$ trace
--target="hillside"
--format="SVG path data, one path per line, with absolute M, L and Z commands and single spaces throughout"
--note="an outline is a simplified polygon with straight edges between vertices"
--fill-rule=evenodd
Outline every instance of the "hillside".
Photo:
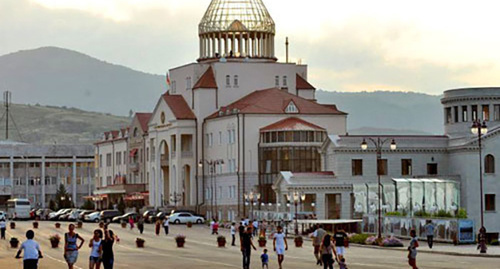
M 120 115 L 128 115 L 129 111 L 151 111 L 159 97 L 166 89 L 164 76 L 144 73 L 123 66 L 111 64 L 74 51 L 52 47 L 46 47 L 37 49 L 22 51 L 0 56 L 0 90 L 12 90 L 14 102 L 33 105 L 25 109 L 35 109 L 34 104 L 73 107 L 88 111 L 95 111 Z M 322 91 L 318 89 L 316 97 L 320 103 L 335 103 L 342 110 L 348 113 L 348 129 L 351 134 L 381 133 L 400 134 L 442 134 L 442 109 L 439 101 L 440 97 L 417 93 L 395 92 L 361 92 L 353 93 Z M 76 110 L 67 115 L 71 110 L 58 110 L 48 114 L 49 119 L 41 119 L 39 124 L 31 117 L 39 112 L 33 114 L 20 112 L 18 116 L 19 125 L 25 130 L 27 125 L 39 131 L 26 135 L 35 141 L 37 136 L 45 136 L 50 129 L 44 131 L 44 120 L 59 119 L 65 122 L 54 121 L 57 130 L 63 130 L 67 127 L 71 129 L 86 131 L 85 126 L 92 126 L 86 135 L 70 130 L 67 137 L 62 137 L 65 142 L 74 137 L 80 141 L 86 141 L 95 136 L 94 132 L 105 127 L 120 125 L 123 119 L 99 114 L 94 114 Z M 43 110 L 51 108 L 36 107 Z M 79 112 L 82 116 L 78 117 Z
M 120 117 L 101 113 L 89 112 L 73 108 L 64 108 L 35 105 L 22 105 L 14 104 L 11 108 L 11 113 L 17 126 L 24 142 L 39 144 L 53 144 L 56 140 L 58 144 L 91 144 L 101 137 L 104 131 L 112 129 L 122 128 L 130 123 L 130 119 L 126 117 Z M 9 135 L 12 140 L 20 140 L 17 130 L 14 129 L 14 125 L 11 120 L 9 127 Z M 5 122 L 0 122 L 0 139 L 5 139 Z
M 32 50 L 27 50 L 0 56 L 0 91 L 8 90 L 12 91 L 14 102 L 24 103 L 74 107 L 90 111 L 95 111 L 120 115 L 128 115 L 129 110 L 151 110 L 162 93 L 166 91 L 164 76 L 149 74 L 133 70 L 129 68 L 104 62 L 86 55 L 70 50 L 52 47 L 45 47 Z

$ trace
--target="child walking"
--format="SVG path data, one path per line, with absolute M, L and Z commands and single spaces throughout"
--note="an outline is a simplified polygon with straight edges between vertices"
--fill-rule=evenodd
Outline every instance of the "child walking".
M 262 255 L 261 254 L 262 268 L 264 269 L 264 268 L 268 269 L 269 257 L 267 253 L 269 251 L 266 249 L 264 249 Z
M 339 265 L 339 269 L 348 269 L 346 263 L 345 259 L 343 256 L 341 259 L 340 257 Z
M 24 269 L 38 269 L 38 260 L 43 257 L 39 244 L 33 240 L 35 234 L 32 230 L 28 230 L 26 233 L 27 240 L 22 243 L 20 248 L 17 253 L 16 259 L 20 259 L 20 256 L 23 250 L 24 251 L 23 264 Z

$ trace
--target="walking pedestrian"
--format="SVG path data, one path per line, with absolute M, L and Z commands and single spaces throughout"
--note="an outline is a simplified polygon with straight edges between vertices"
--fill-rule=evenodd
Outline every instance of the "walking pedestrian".
M 263 250 L 263 254 L 261 254 L 262 269 L 266 268 L 267 269 L 268 269 L 269 257 L 267 253 L 268 251 L 269 250 L 265 249 Z
M 94 229 L 93 239 L 92 237 L 89 244 L 89 248 L 91 249 L 89 260 L 89 269 L 94 269 L 94 268 L 98 269 L 100 268 L 102 252 L 102 239 L 103 235 L 101 230 L 97 229 L 95 231 Z
M 323 240 L 320 249 L 322 257 L 322 261 L 323 267 L 325 269 L 333 269 L 334 260 L 339 260 L 337 258 L 337 254 L 335 249 L 333 246 L 335 242 L 333 238 L 328 234 L 326 234 L 323 238 Z
M 158 237 L 160 233 L 160 229 L 162 225 L 162 224 L 161 220 L 158 218 L 155 223 L 155 233 Z
M 246 231 L 242 235 L 240 239 L 240 248 L 242 253 L 243 259 L 243 269 L 250 269 L 250 265 L 251 251 L 252 247 L 255 251 L 256 249 L 252 241 L 252 228 L 248 227 Z
M 231 224 L 230 231 L 232 238 L 232 242 L 231 246 L 235 246 L 235 242 L 236 228 L 236 223 L 234 222 Z
M 7 225 L 6 220 L 3 216 L 1 219 L 0 217 L 0 239 L 6 240 L 5 235 L 6 227 Z
M 113 231 L 112 230 L 108 230 L 107 224 L 104 228 L 104 239 L 102 243 L 102 262 L 104 269 L 113 269 L 114 261 L 113 245 L 115 240 Z
M 69 224 L 68 228 L 69 232 L 64 234 L 66 235 L 65 236 L 64 257 L 67 263 L 68 267 L 68 269 L 72 269 L 78 258 L 78 250 L 81 248 L 85 241 L 80 235 L 74 232 L 75 228 L 75 224 Z M 78 240 L 80 240 L 80 245 L 76 245 Z
M 129 223 L 131 231 L 134 227 L 134 220 L 132 216 L 129 216 L 128 223 L 129 221 Z
M 254 219 L 252 223 L 253 231 L 253 235 L 254 237 L 258 235 L 259 221 L 258 223 L 257 219 Z
M 284 260 L 284 257 L 285 251 L 289 250 L 288 249 L 288 244 L 285 235 L 283 234 L 283 230 L 281 226 L 277 226 L 277 232 L 274 236 L 273 243 L 274 250 L 276 253 L 278 257 L 278 261 L 279 269 L 282 269 L 282 264 Z
M 20 259 L 22 251 L 24 251 L 23 264 L 24 269 L 38 269 L 38 260 L 43 257 L 39 244 L 35 241 L 33 239 L 35 235 L 32 230 L 28 230 L 26 233 L 27 240 L 22 243 L 15 257 L 16 259 Z
M 169 233 L 169 218 L 165 216 L 164 220 L 163 221 L 163 226 L 165 233 L 165 235 L 168 235 Z
M 417 249 L 419 246 L 419 244 L 416 235 L 416 231 L 412 229 L 410 232 L 411 239 L 410 244 L 408 248 L 409 254 L 408 252 L 409 265 L 410 265 L 412 269 L 418 269 L 417 265 L 416 264 Z
M 138 220 L 137 226 L 140 233 L 141 234 L 143 234 L 144 228 L 144 219 L 141 215 Z
M 432 249 L 433 245 L 433 241 L 435 228 L 434 223 L 433 225 L 432 220 L 427 220 L 427 222 L 424 228 L 425 228 L 427 238 L 427 242 L 430 249 Z
M 348 239 L 348 237 L 344 230 L 340 228 L 338 228 L 337 227 L 336 232 L 334 235 L 336 250 L 337 254 L 339 259 L 343 258 L 345 254 L 345 246 Z
M 213 229 L 212 234 L 214 234 L 218 235 L 219 224 L 217 220 L 216 220 L 213 225 Z
M 322 256 L 320 252 L 320 248 L 323 240 L 323 238 L 326 234 L 326 232 L 323 228 L 323 225 L 316 225 L 316 230 L 309 236 L 313 238 L 313 242 L 312 243 L 314 248 L 314 252 L 313 253 L 317 261 L 317 265 L 322 265 Z

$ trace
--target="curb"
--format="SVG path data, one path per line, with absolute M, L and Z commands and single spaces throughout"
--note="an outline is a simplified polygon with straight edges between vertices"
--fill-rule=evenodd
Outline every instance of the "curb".
M 500 258 L 500 255 L 496 254 L 482 254 L 462 253 L 456 252 L 438 251 L 422 250 L 418 250 L 418 252 L 422 253 L 431 254 L 435 254 L 453 256 L 475 257 L 490 258 Z M 356 247 L 365 248 L 367 248 L 385 250 L 398 251 L 403 252 L 407 252 L 407 250 L 405 249 L 397 248 L 383 247 L 366 245 L 351 243 L 349 244 Z

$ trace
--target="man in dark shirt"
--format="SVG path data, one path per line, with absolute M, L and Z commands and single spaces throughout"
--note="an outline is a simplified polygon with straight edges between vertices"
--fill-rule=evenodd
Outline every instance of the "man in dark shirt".
M 334 235 L 335 243 L 337 254 L 339 260 L 342 259 L 345 254 L 345 244 L 347 239 L 348 241 L 348 237 L 344 230 L 340 228 L 338 228 L 337 227 L 336 232 Z
M 252 228 L 248 227 L 246 231 L 247 232 L 242 233 L 240 237 L 240 244 L 243 257 L 243 269 L 250 269 L 250 263 L 251 251 L 252 247 L 255 251 L 256 249 L 252 241 Z

